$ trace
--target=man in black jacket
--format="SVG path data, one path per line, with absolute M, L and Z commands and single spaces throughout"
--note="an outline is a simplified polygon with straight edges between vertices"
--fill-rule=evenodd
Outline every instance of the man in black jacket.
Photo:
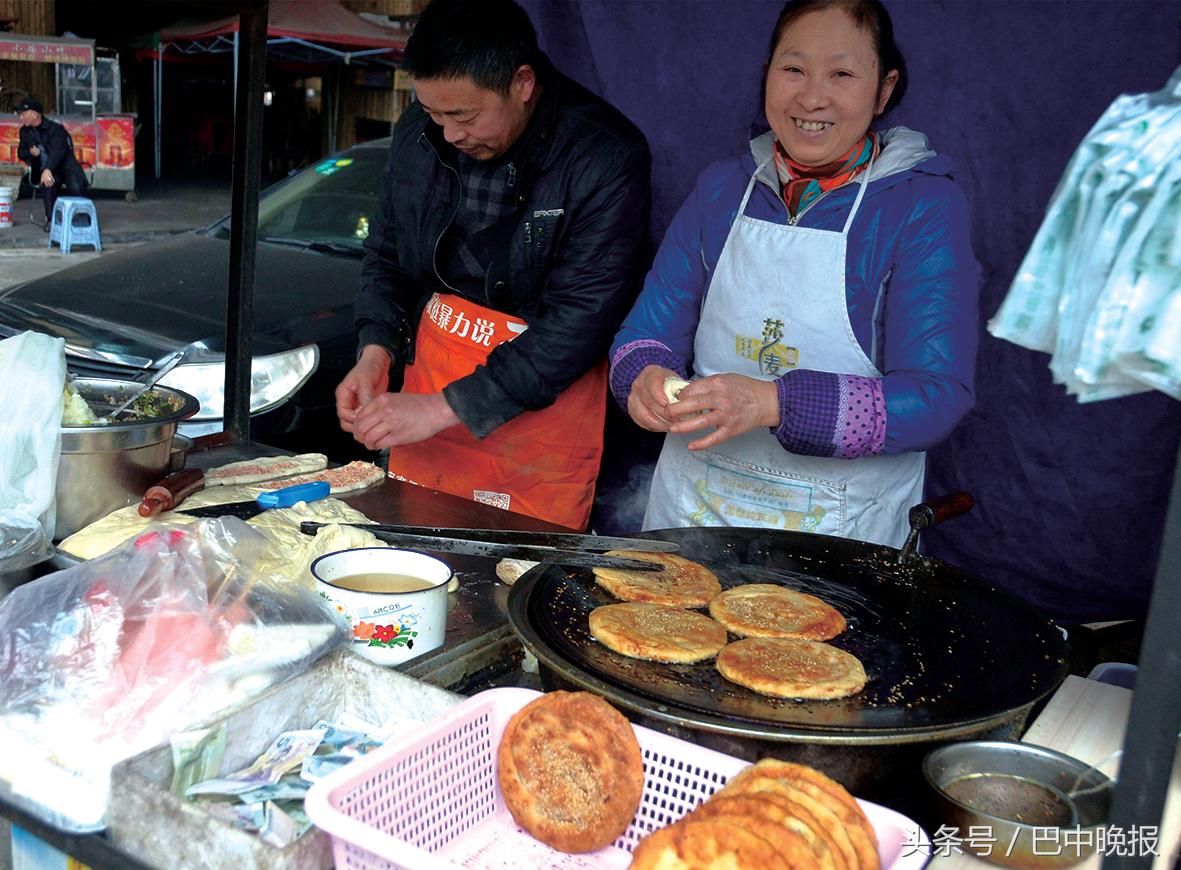
M 539 49 L 527 14 L 511 0 L 435 0 L 420 17 L 405 52 L 404 68 L 414 80 L 417 98 L 395 127 L 376 217 L 371 222 L 355 311 L 361 349 L 357 364 L 337 389 L 337 410 L 343 428 L 371 450 L 390 448 L 390 473 L 402 479 L 574 527 L 585 527 L 602 449 L 605 354 L 643 279 L 650 200 L 648 147 L 641 132 L 613 107 L 555 70 Z M 404 369 L 402 390 L 388 393 L 392 374 Z
M 42 104 L 34 98 L 25 97 L 13 107 L 22 122 L 19 134 L 18 157 L 30 166 L 33 182 L 42 186 L 47 220 L 45 227 L 47 231 L 52 218 L 54 203 L 65 187 L 72 195 L 84 197 L 89 189 L 84 173 L 73 152 L 72 141 L 62 125 L 44 117 Z

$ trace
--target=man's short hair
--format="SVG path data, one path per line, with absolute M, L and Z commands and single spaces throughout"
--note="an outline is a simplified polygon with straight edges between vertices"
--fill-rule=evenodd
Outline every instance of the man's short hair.
M 433 0 L 416 23 L 405 50 L 402 68 L 411 77 L 429 80 L 467 78 L 480 87 L 503 94 L 508 92 L 514 74 L 521 65 L 537 63 L 538 51 L 536 33 L 525 11 L 512 0 Z
M 43 104 L 34 98 L 30 97 L 24 97 L 15 104 L 14 111 L 18 114 L 28 110 L 35 111 L 39 113 L 43 113 Z

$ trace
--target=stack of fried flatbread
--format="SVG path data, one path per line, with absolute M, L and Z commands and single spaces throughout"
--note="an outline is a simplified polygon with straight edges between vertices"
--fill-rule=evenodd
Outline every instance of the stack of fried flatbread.
M 545 694 L 526 705 L 509 720 L 498 748 L 498 779 L 504 800 L 515 821 L 537 839 L 558 850 L 571 853 L 591 852 L 609 845 L 627 829 L 639 808 L 643 787 L 643 766 L 640 746 L 630 723 L 608 703 L 592 693 L 558 691 Z
M 625 603 L 595 608 L 588 617 L 590 633 L 607 648 L 628 657 L 671 663 L 694 663 L 717 657 L 716 669 L 727 680 L 764 695 L 783 698 L 833 699 L 854 695 L 863 689 L 868 679 L 862 664 L 855 656 L 823 642 L 844 632 L 848 622 L 834 607 L 814 596 L 772 584 L 743 584 L 723 592 L 716 576 L 705 566 L 679 556 L 635 551 L 611 551 L 610 555 L 641 559 L 666 566 L 660 573 L 594 568 L 597 583 Z M 708 607 L 709 617 L 689 609 Z M 729 644 L 727 632 L 741 639 Z
M 821 870 L 880 870 L 875 831 L 858 803 L 840 784 L 810 767 L 766 758 L 739 773 L 727 785 L 685 818 L 642 839 L 633 852 L 631 870 L 685 870 L 701 868 L 757 868 L 761 870 L 795 870 L 812 867 Z

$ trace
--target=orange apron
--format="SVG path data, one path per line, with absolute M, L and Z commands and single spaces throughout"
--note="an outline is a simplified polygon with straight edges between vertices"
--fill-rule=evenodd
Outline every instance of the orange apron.
M 388 465 L 392 477 L 580 530 L 587 526 L 603 447 L 607 367 L 605 359 L 561 393 L 550 407 L 521 413 L 479 441 L 460 423 L 422 442 L 392 448 Z M 525 331 L 527 322 L 453 295 L 435 293 L 425 308 L 416 336 L 416 361 L 406 367 L 402 392 L 424 394 L 440 392 L 447 384 L 466 376 L 485 363 L 493 348 Z

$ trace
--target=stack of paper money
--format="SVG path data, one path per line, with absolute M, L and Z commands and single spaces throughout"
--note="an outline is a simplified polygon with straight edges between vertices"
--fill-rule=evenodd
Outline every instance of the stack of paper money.
M 280 848 L 293 843 L 312 826 L 303 809 L 303 799 L 313 783 L 381 745 L 391 736 L 415 724 L 409 720 L 393 719 L 379 726 L 346 712 L 332 722 L 320 720 L 311 729 L 282 732 L 249 767 L 218 776 L 226 739 L 225 724 L 204 731 L 179 733 L 171 738 L 174 774 L 170 789 L 177 795 L 202 800 L 212 815 L 245 830 L 256 831 L 265 842 Z

